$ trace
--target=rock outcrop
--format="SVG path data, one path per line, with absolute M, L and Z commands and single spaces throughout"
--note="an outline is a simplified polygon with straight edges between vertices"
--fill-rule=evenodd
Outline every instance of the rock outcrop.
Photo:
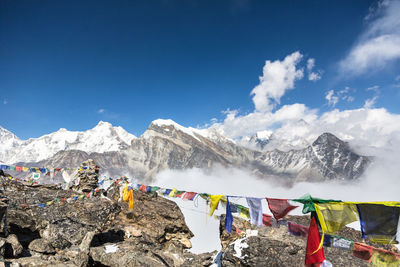
M 72 190 L 62 190 L 58 185 L 29 185 L 0 176 L 0 194 L 8 199 L 6 228 L 9 236 L 0 237 L 0 251 L 8 263 L 14 266 L 189 266 L 188 262 L 197 266 L 209 266 L 212 259 L 212 254 L 195 255 L 186 251 L 191 247 L 190 239 L 193 235 L 187 226 L 182 213 L 176 204 L 155 194 L 147 194 L 140 191 L 133 191 L 134 201 L 133 209 L 129 210 L 126 203 L 119 201 L 119 191 L 115 190 L 96 195 L 90 198 L 78 196 L 88 195 Z M 112 198 L 103 196 L 112 194 Z

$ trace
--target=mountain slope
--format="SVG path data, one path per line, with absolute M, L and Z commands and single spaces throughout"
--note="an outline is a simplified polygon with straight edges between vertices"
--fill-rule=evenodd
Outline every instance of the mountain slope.
M 141 178 L 151 181 L 159 172 L 165 169 L 175 169 L 180 170 L 193 168 L 210 169 L 217 165 L 245 169 L 261 177 L 279 177 L 287 181 L 318 181 L 330 179 L 341 179 L 350 180 L 355 179 L 362 174 L 370 162 L 370 158 L 358 155 L 352 151 L 348 144 L 329 133 L 322 134 L 313 144 L 302 149 L 286 151 L 277 150 L 262 152 L 240 146 L 233 141 L 221 135 L 214 129 L 202 129 L 186 128 L 170 120 L 157 120 L 152 122 L 143 135 L 138 138 L 133 138 L 131 144 L 118 151 L 110 151 L 102 153 L 73 150 L 60 151 L 48 159 L 28 164 L 37 164 L 37 166 L 56 167 L 75 167 L 82 161 L 92 157 L 102 170 L 110 175 L 126 175 L 130 177 Z

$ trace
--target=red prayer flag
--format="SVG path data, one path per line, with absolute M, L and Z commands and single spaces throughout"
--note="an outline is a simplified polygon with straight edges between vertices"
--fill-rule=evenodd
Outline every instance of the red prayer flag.
M 307 236 L 309 229 L 308 227 L 298 224 L 292 222 L 288 222 L 288 231 L 293 235 L 298 236 L 307 237 Z
M 22 168 L 24 167 L 21 166 L 17 166 L 15 167 L 16 171 L 21 172 L 22 172 Z
M 354 256 L 366 261 L 370 263 L 371 259 L 373 252 L 373 247 L 360 243 L 354 243 L 353 252 L 353 254 Z
M 187 192 L 183 195 L 183 199 L 188 200 L 193 200 L 197 193 L 195 192 Z
M 288 199 L 282 199 L 266 198 L 270 210 L 276 220 L 278 220 L 286 216 L 289 212 L 298 207 L 289 204 Z
M 310 223 L 308 235 L 306 253 L 305 262 L 306 266 L 311 267 L 319 267 L 325 259 L 323 247 L 319 248 L 321 242 L 318 227 L 314 216 L 312 219 Z
M 145 193 L 146 193 L 147 187 L 146 185 L 141 185 L 139 188 L 139 190 Z
M 262 221 L 264 226 L 267 226 L 271 227 L 273 222 L 272 220 L 272 216 L 267 214 L 263 214 L 263 218 Z

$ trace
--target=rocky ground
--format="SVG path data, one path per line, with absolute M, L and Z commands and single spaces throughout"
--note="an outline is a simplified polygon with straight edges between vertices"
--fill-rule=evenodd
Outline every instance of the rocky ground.
M 0 214 L 4 214 L 2 225 L 6 232 L 0 235 L 0 254 L 4 256 L 4 266 L 212 266 L 217 251 L 197 255 L 187 251 L 191 246 L 190 238 L 194 236 L 185 223 L 183 214 L 175 203 L 157 195 L 134 191 L 133 196 L 134 201 L 133 210 L 129 210 L 127 203 L 121 201 L 119 187 L 113 186 L 105 192 L 102 191 L 90 198 L 66 201 L 72 197 L 82 195 L 82 191 L 64 190 L 55 185 L 29 185 L 2 177 L 0 172 L 0 194 L 3 200 L 0 204 Z M 286 226 L 258 228 L 239 218 L 234 218 L 234 226 L 251 235 L 239 240 L 237 233 L 227 234 L 224 230 L 224 221 L 222 217 L 221 224 L 221 242 L 224 249 L 221 261 L 223 266 L 303 266 L 306 240 L 289 234 Z M 353 257 L 351 252 L 333 248 L 325 248 L 326 258 L 336 266 L 368 266 L 365 262 Z M 338 234 L 355 241 L 360 241 L 360 233 L 346 227 Z M 290 220 L 307 226 L 310 220 L 306 217 L 289 217 Z M 243 247 L 239 256 L 234 245 Z M 49 205 L 37 206 L 41 202 Z M 86 178 L 81 175 L 81 180 Z

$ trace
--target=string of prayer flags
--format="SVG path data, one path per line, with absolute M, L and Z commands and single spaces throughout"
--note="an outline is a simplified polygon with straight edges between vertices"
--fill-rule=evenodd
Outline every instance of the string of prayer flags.
M 367 203 L 365 204 L 357 204 L 357 209 L 359 214 L 361 227 L 362 237 L 368 236 L 371 241 L 379 243 L 393 243 L 397 244 L 396 238 L 398 226 L 400 210 L 400 207 L 387 205 Z
M 289 212 L 298 207 L 291 205 L 288 201 L 288 199 L 282 199 L 270 198 L 266 198 L 270 210 L 276 220 L 278 220 L 286 216 Z
M 230 207 L 229 198 L 228 196 L 227 198 L 226 209 L 225 224 L 225 228 L 228 233 L 232 233 L 231 232 L 233 221 L 233 219 Z
M 258 198 L 251 198 L 247 197 L 246 200 L 249 207 L 250 215 L 250 223 L 258 226 L 262 226 L 263 221 L 262 204 L 262 199 Z
M 357 209 L 355 205 L 341 202 L 337 202 L 335 203 L 316 203 L 315 206 L 316 213 L 323 233 L 334 234 L 342 228 L 348 224 L 358 220 L 357 215 Z
M 339 202 L 343 202 L 340 200 L 335 200 L 329 199 L 327 200 L 318 198 L 314 198 L 309 194 L 307 194 L 301 198 L 297 199 L 292 199 L 292 201 L 298 202 L 303 204 L 303 208 L 302 213 L 305 214 L 309 213 L 310 212 L 315 212 L 315 208 L 314 203 L 320 203 Z
M 309 229 L 308 227 L 292 222 L 289 221 L 288 224 L 288 232 L 294 236 L 307 237 Z
M 209 215 L 212 216 L 215 210 L 218 206 L 220 199 L 224 196 L 222 195 L 210 195 L 210 210 Z
M 307 266 L 313 267 L 316 266 L 320 266 L 325 259 L 324 251 L 322 247 L 321 245 L 320 247 L 321 242 L 317 224 L 315 218 L 315 216 L 312 216 L 312 217 L 309 228 L 308 235 L 306 251 L 305 264 Z

